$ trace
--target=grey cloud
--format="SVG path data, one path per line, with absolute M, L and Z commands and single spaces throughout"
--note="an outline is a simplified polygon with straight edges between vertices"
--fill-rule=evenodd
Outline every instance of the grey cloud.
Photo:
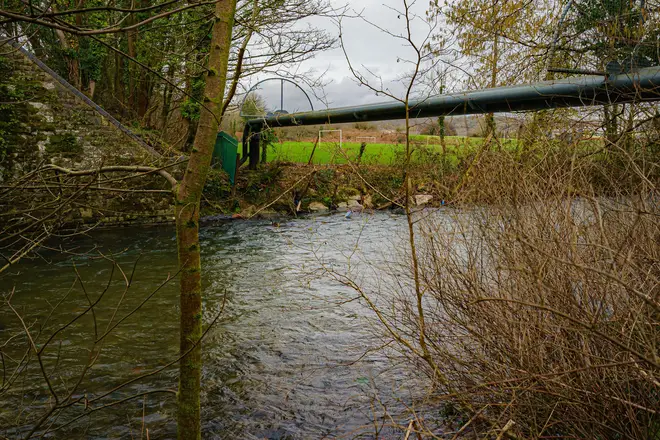
M 400 59 L 412 59 L 414 51 L 401 40 L 388 35 L 359 18 L 347 18 L 343 20 L 342 31 L 347 54 L 354 68 L 373 85 L 379 88 L 381 79 L 384 85 L 392 94 L 400 97 L 405 89 L 398 79 L 409 71 L 410 66 L 403 62 L 396 62 Z M 303 64 L 303 70 L 313 68 L 320 72 L 325 72 L 325 79 L 333 81 L 324 89 L 331 107 L 358 105 L 381 101 L 389 99 L 376 96 L 374 92 L 363 86 L 359 87 L 354 80 L 342 49 L 338 48 L 320 54 Z M 389 7 L 401 9 L 402 0 L 355 0 L 350 3 L 351 10 L 362 14 L 365 19 L 383 28 L 395 33 L 405 32 L 405 22 Z M 313 25 L 323 27 L 338 36 L 339 30 L 335 23 L 330 20 L 320 21 L 317 18 Z M 423 18 L 427 3 L 419 1 L 413 6 L 414 13 Z M 424 26 L 416 25 L 414 38 L 422 40 L 425 36 Z M 342 2 L 336 0 L 335 5 L 339 6 Z M 374 77 L 371 72 L 379 77 Z
M 411 58 L 414 52 L 401 40 L 387 35 L 380 30 L 358 18 L 344 18 L 342 30 L 347 53 L 354 68 L 375 87 L 380 88 L 381 84 L 394 95 L 401 97 L 405 88 L 398 79 L 409 71 L 410 66 L 396 60 Z M 331 108 L 366 104 L 391 100 L 386 97 L 377 95 L 367 87 L 358 85 L 350 71 L 345 55 L 339 47 L 319 54 L 314 58 L 303 63 L 297 70 L 302 71 L 313 69 L 318 73 L 324 73 L 323 80 L 329 83 L 323 90 L 311 91 L 304 87 L 312 99 L 314 108 L 319 109 L 326 108 L 326 104 L 314 98 L 314 94 L 327 96 L 327 106 Z M 362 14 L 364 18 L 392 32 L 400 33 L 405 31 L 405 20 L 397 17 L 397 13 L 388 7 L 401 8 L 402 0 L 353 0 L 350 4 L 351 9 Z M 284 109 L 290 112 L 309 110 L 309 104 L 304 96 L 292 86 L 285 84 Z M 258 92 L 266 101 L 268 108 L 272 111 L 280 109 L 280 91 L 279 82 L 269 82 Z M 300 23 L 300 27 L 312 24 L 338 36 L 339 30 L 333 20 L 316 17 L 310 19 L 308 23 Z M 414 5 L 414 12 L 423 18 L 427 3 L 419 1 Z M 424 26 L 416 26 L 417 39 L 423 40 L 425 31 L 418 31 Z M 341 6 L 342 1 L 332 1 L 337 6 Z

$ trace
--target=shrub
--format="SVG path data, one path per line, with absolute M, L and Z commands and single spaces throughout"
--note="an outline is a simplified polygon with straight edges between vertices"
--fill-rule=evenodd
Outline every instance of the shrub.
M 216 199 L 221 199 L 227 196 L 231 190 L 231 186 L 228 174 L 224 171 L 220 169 L 210 169 L 207 178 L 203 191 L 203 195 Z
M 354 123 L 354 128 L 358 130 L 363 130 L 365 131 L 374 130 L 375 127 L 371 124 L 364 122 L 358 122 Z
M 651 188 L 642 184 L 648 176 L 637 176 L 639 186 L 619 186 L 616 198 L 600 198 L 591 182 L 599 165 L 558 152 L 522 164 L 506 154 L 484 154 L 463 190 L 468 193 L 479 192 L 489 205 L 438 217 L 427 217 L 421 222 L 418 249 L 421 287 L 425 293 L 426 326 L 423 335 L 428 344 L 429 359 L 424 359 L 426 371 L 438 383 L 438 399 L 459 410 L 463 421 L 472 420 L 472 428 L 485 434 L 513 420 L 511 432 L 526 438 L 554 437 L 569 438 L 659 438 L 660 419 L 657 415 L 660 365 L 656 348 L 660 337 L 660 305 L 658 301 L 660 276 L 660 208 Z M 413 295 L 397 308 L 411 340 L 420 340 L 419 317 L 407 311 L 416 310 Z
M 505 427 L 511 438 L 660 438 L 660 418 L 657 412 L 660 393 L 660 362 L 657 349 L 660 336 L 660 205 L 657 194 L 658 158 L 648 145 L 637 145 L 632 151 L 609 152 L 607 162 L 549 142 L 541 149 L 524 153 L 480 149 L 458 166 L 465 170 L 451 192 L 452 203 L 464 209 L 442 211 L 434 216 L 424 212 L 414 218 L 415 240 L 399 248 L 398 264 L 377 267 L 379 283 L 361 285 L 344 275 L 337 278 L 354 288 L 369 306 L 395 349 L 387 351 L 388 355 L 408 357 L 412 370 L 425 372 L 431 382 L 433 407 L 457 430 L 481 438 L 506 438 Z M 418 429 L 436 434 L 430 425 L 419 424 Z M 461 203 L 479 200 L 481 205 Z

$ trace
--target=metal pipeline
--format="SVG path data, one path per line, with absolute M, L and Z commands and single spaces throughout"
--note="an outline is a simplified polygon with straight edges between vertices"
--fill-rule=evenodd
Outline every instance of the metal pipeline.
M 579 107 L 630 102 L 660 101 L 660 67 L 642 68 L 634 72 L 608 76 L 583 76 L 516 86 L 500 87 L 468 92 L 440 95 L 421 100 L 411 101 L 409 105 L 409 116 L 413 118 L 538 110 L 565 107 Z M 304 125 L 404 119 L 406 114 L 405 104 L 401 102 L 382 103 L 289 114 L 281 114 L 251 120 L 247 123 L 257 131 L 260 126 L 281 127 Z

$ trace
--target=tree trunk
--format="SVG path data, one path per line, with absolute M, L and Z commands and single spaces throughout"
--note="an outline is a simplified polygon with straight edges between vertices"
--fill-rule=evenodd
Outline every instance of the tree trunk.
M 617 142 L 619 129 L 618 127 L 619 107 L 617 104 L 612 104 L 608 105 L 603 106 L 605 125 L 605 136 L 608 143 L 608 148 L 612 148 L 613 145 Z
M 78 89 L 81 90 L 80 69 L 78 59 L 72 55 L 72 49 L 66 34 L 61 29 L 56 29 L 55 32 L 57 36 L 68 67 L 68 82 Z M 54 13 L 59 11 L 53 4 L 51 7 Z
M 143 69 L 142 68 L 138 79 L 138 83 L 136 91 L 137 97 L 137 114 L 138 118 L 143 119 L 149 110 L 152 85 L 152 78 L 150 74 Z M 150 126 L 146 120 L 141 123 L 145 126 Z
M 176 200 L 176 225 L 179 263 L 180 267 L 180 353 L 184 355 L 180 361 L 177 422 L 178 422 L 178 440 L 201 440 L 200 387 L 202 364 L 200 339 L 202 335 L 201 268 L 199 234 L 199 211 L 201 195 L 210 166 L 211 158 L 221 116 L 224 91 L 226 80 L 232 28 L 236 5 L 236 0 L 221 0 L 216 3 L 214 24 L 210 48 L 207 74 L 203 101 L 206 106 L 202 108 L 194 144 L 184 176 L 177 189 Z
M 43 46 L 39 37 L 38 33 L 32 32 L 26 36 L 34 53 L 36 57 L 41 58 L 44 56 Z
M 439 118 L 438 116 L 439 134 L 442 151 L 443 156 L 446 156 L 446 141 L 445 137 L 446 133 L 446 125 L 445 116 L 440 116 Z
M 437 121 L 438 121 L 440 141 L 442 150 L 443 157 L 446 156 L 446 142 L 445 138 L 446 132 L 446 125 L 445 116 L 439 116 Z M 441 83 L 439 90 L 441 96 L 444 92 L 444 84 Z M 445 80 L 443 77 L 442 79 L 443 83 Z
M 90 78 L 88 91 L 88 95 L 92 100 L 94 97 L 94 96 L 96 85 L 96 81 L 91 79 Z
M 85 88 L 82 67 L 78 58 L 74 61 L 76 62 L 75 71 L 76 81 L 75 86 L 81 91 Z M 76 14 L 75 19 L 76 26 L 79 28 L 83 28 L 83 14 Z M 80 42 L 79 37 L 75 37 L 75 45 L 78 51 L 78 56 L 80 56 L 81 52 Z M 77 4 L 76 9 L 84 9 L 84 0 L 79 0 Z M 90 85 L 90 98 L 93 99 L 94 87 Z
M 366 142 L 362 142 L 360 146 L 359 153 L 357 159 L 357 163 L 358 165 L 361 164 L 361 161 L 366 148 Z
M 122 117 L 125 113 L 125 108 L 126 104 L 125 100 L 123 76 L 124 72 L 123 56 L 117 53 L 115 53 L 114 91 L 114 95 L 116 99 L 120 104 L 121 113 Z
M 162 138 L 167 140 L 168 122 L 170 114 L 171 102 L 173 92 L 173 88 L 169 83 L 165 83 L 163 90 L 163 104 L 161 110 L 160 122 L 162 133 Z M 174 81 L 174 75 L 175 67 L 172 61 L 168 66 L 167 78 L 172 84 Z
M 136 72 L 133 63 L 128 63 L 128 98 L 129 110 L 131 113 L 135 113 L 136 91 L 135 78 Z M 134 59 L 137 57 L 136 41 L 137 41 L 137 29 L 133 29 L 126 32 L 127 40 L 128 55 Z M 132 14 L 129 17 L 129 24 L 135 24 L 135 19 Z

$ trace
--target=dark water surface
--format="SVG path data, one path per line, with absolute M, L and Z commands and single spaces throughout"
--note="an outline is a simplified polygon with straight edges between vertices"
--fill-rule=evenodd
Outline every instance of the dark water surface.
M 394 409 L 397 400 L 409 397 L 409 378 L 380 353 L 362 354 L 379 343 L 368 309 L 359 301 L 349 301 L 356 293 L 318 271 L 320 265 L 342 271 L 366 258 L 376 263 L 394 258 L 392 254 L 404 224 L 404 218 L 379 213 L 346 219 L 341 215 L 293 220 L 274 228 L 268 221 L 246 221 L 205 227 L 202 232 L 205 323 L 215 318 L 226 296 L 226 310 L 204 340 L 203 401 L 203 438 L 284 439 L 374 437 L 372 427 L 374 394 Z M 88 302 L 76 278 L 74 263 L 92 302 L 109 286 L 95 310 L 97 336 L 103 334 L 123 294 L 114 323 L 141 304 L 168 276 L 176 273 L 176 242 L 172 228 L 135 228 L 93 232 L 92 236 L 64 242 L 70 247 L 75 244 L 79 253 L 96 245 L 108 257 L 111 252 L 128 279 L 133 271 L 131 287 L 126 291 L 123 273 L 108 261 L 92 251 L 88 256 L 66 257 L 51 251 L 42 252 L 43 259 L 23 261 L 0 280 L 2 296 L 15 289 L 12 303 L 35 337 L 41 327 L 44 333 L 37 339 L 38 348 L 54 330 L 84 310 Z M 91 400 L 132 378 L 153 371 L 177 358 L 178 346 L 178 287 L 176 279 L 160 289 L 142 308 L 120 324 L 104 340 L 102 353 L 73 395 Z M 141 438 L 142 427 L 149 428 L 150 438 L 172 438 L 176 436 L 174 394 L 158 393 L 99 411 L 53 433 L 46 438 Z M 44 352 L 44 361 L 57 394 L 65 396 L 88 360 L 95 335 L 94 318 L 89 313 L 59 334 Z M 0 398 L 0 437 L 27 433 L 26 424 L 46 411 L 48 391 L 36 361 Z M 177 363 L 172 366 L 113 392 L 91 404 L 97 407 L 140 393 L 177 388 Z M 0 308 L 0 341 L 8 370 L 24 354 L 27 341 L 14 313 L 5 305 Z M 81 412 L 82 404 L 63 412 L 52 427 L 60 426 Z M 384 432 L 380 438 L 400 438 L 398 434 Z M 63 300 L 47 321 L 51 309 Z

